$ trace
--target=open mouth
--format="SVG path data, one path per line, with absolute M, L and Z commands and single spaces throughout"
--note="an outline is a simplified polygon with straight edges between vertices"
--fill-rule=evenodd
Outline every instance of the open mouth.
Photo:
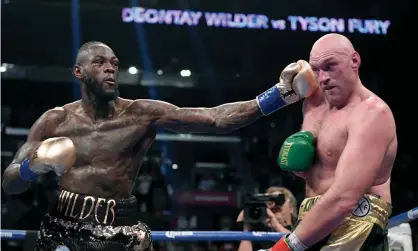
M 109 80 L 104 80 L 104 84 L 105 83 L 109 85 L 114 86 L 115 85 L 115 81 L 111 79 L 107 79 Z
M 335 88 L 335 86 L 326 86 L 323 88 L 325 91 L 330 90 Z

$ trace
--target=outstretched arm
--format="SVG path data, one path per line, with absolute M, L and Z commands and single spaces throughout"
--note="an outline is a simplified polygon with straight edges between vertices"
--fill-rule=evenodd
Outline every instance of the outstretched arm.
M 224 133 L 238 129 L 256 120 L 264 115 L 268 115 L 283 107 L 298 101 L 313 94 L 317 88 L 317 84 L 312 71 L 309 65 L 306 61 L 300 60 L 298 62 L 289 64 L 282 72 L 280 78 L 280 82 L 260 95 L 254 100 L 224 104 L 213 108 L 181 108 L 165 102 L 149 100 L 138 100 L 137 103 L 141 109 L 145 110 L 145 114 L 150 115 L 154 125 L 177 132 L 188 133 L 203 133 L 207 132 Z
M 369 99 L 362 104 L 360 109 L 353 112 L 354 119 L 350 119 L 348 126 L 348 140 L 346 145 L 337 165 L 334 182 L 329 189 L 306 215 L 289 238 L 294 240 L 294 235 L 305 246 L 310 247 L 327 236 L 350 214 L 361 198 L 373 184 L 380 170 L 383 159 L 390 144 L 394 139 L 396 130 L 394 119 L 388 107 L 374 99 Z
M 256 100 L 255 100 L 224 104 L 211 108 L 180 108 L 167 102 L 150 100 L 138 100 L 141 104 L 142 109 L 144 109 L 146 113 L 152 116 L 154 125 L 165 129 L 180 133 L 204 133 L 208 132 L 221 133 L 226 133 L 244 126 L 256 120 L 262 116 L 262 114 Z

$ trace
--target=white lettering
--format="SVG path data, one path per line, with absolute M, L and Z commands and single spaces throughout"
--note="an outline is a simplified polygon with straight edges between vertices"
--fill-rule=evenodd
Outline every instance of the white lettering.
M 349 19 L 349 32 L 354 33 L 356 30 L 361 33 L 366 33 L 366 31 L 363 27 L 362 24 L 362 20 L 358 19 Z
M 296 16 L 288 16 L 288 20 L 290 21 L 291 27 L 290 25 L 291 30 L 295 31 L 296 29 L 297 31 L 297 23 L 298 17 Z
M 122 11 L 122 18 L 123 22 L 132 22 L 134 19 L 134 14 L 131 8 L 123 8 Z
M 269 28 L 268 24 L 269 18 L 267 16 L 263 15 L 258 15 L 257 18 L 257 22 L 260 28 L 268 29 Z
M 344 19 L 340 18 L 339 19 L 335 18 L 331 18 L 330 21 L 330 28 L 332 32 L 341 32 L 341 33 L 345 31 L 345 24 Z
M 389 20 L 385 20 L 387 21 L 378 21 L 381 29 L 381 33 L 385 35 L 387 34 L 387 31 L 391 23 Z
M 223 19 L 225 19 L 224 15 L 221 14 L 223 13 L 205 13 L 205 17 L 207 25 L 210 26 L 216 26 L 216 27 L 220 26 L 221 23 Z
M 165 234 L 166 237 L 169 238 L 173 239 L 177 236 L 192 236 L 195 234 L 191 231 L 167 231 Z
M 2 231 L 1 233 L 1 237 L 12 238 L 13 236 L 14 235 L 10 232 L 6 232 Z
M 196 26 L 199 22 L 200 19 L 202 15 L 202 12 L 191 12 L 192 24 Z
M 322 33 L 333 32 L 343 33 L 344 32 L 366 34 L 379 34 L 386 35 L 391 22 L 388 20 L 364 19 L 352 18 L 347 19 L 331 17 L 301 16 L 288 16 L 286 20 L 280 19 L 270 19 L 267 15 L 257 14 L 231 13 L 215 12 L 205 12 L 185 10 L 180 10 L 148 9 L 140 7 L 122 8 L 122 21 L 127 23 L 134 22 L 138 23 L 157 24 L 188 26 L 196 26 L 200 24 L 201 17 L 204 16 L 206 26 L 211 27 L 239 28 L 256 29 L 269 29 L 271 24 L 272 29 L 279 30 L 284 30 L 288 29 L 293 31 L 324 32 Z
M 271 24 L 273 28 L 273 29 L 284 30 L 286 29 L 286 21 L 284 20 L 271 20 Z
M 192 22 L 191 16 L 190 18 L 189 12 L 185 11 L 185 13 L 184 11 L 180 17 L 179 22 L 178 24 L 180 25 L 184 25 L 186 23 L 190 25 L 194 24 Z
M 148 9 L 145 13 L 145 19 L 147 23 L 152 23 L 150 24 L 157 23 L 158 21 L 158 14 L 159 14 L 157 10 L 155 9 Z
M 306 31 L 308 26 L 308 21 L 309 23 L 313 21 L 312 18 L 309 17 L 307 18 L 306 19 L 300 16 L 298 17 L 298 21 L 299 21 L 301 25 L 301 29 L 304 31 Z M 315 16 L 313 19 L 316 21 L 316 20 Z
M 246 27 L 247 23 L 247 19 L 246 15 L 238 13 L 238 14 L 235 15 L 235 18 L 233 24 L 232 22 L 233 27 L 238 28 L 242 28 Z
M 318 23 L 319 31 L 325 32 L 329 32 L 330 30 L 330 22 L 328 18 L 322 17 L 320 19 L 319 17 Z
M 144 14 L 145 10 L 144 8 L 136 7 L 134 9 L 134 21 L 137 23 L 144 23 L 145 21 Z
M 177 10 L 173 10 L 174 20 L 174 24 L 178 25 L 179 24 L 180 14 L 181 16 L 181 11 Z
M 314 32 L 317 32 L 319 30 L 318 19 L 317 17 L 310 17 L 305 19 L 308 19 L 307 24 L 307 26 L 302 26 L 302 30 L 306 31 L 307 30 Z

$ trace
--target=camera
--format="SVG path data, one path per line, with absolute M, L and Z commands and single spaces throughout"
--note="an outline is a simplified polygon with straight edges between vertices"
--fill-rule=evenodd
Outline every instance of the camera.
M 265 221 L 267 216 L 267 202 L 270 201 L 274 202 L 277 206 L 281 206 L 285 203 L 286 199 L 284 194 L 275 194 L 271 195 L 261 194 L 256 194 L 251 196 L 252 198 L 248 201 L 244 203 L 244 222 L 248 224 L 264 226 Z

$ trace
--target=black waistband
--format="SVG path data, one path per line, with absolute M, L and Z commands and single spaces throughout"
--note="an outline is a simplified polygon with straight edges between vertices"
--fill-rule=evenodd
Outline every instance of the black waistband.
M 134 196 L 127 198 L 119 199 L 105 198 L 101 198 L 93 196 L 84 195 L 67 191 L 61 190 L 58 198 L 49 215 L 76 222 L 83 222 L 96 225 L 119 226 L 131 225 L 136 223 L 137 207 L 137 201 Z

